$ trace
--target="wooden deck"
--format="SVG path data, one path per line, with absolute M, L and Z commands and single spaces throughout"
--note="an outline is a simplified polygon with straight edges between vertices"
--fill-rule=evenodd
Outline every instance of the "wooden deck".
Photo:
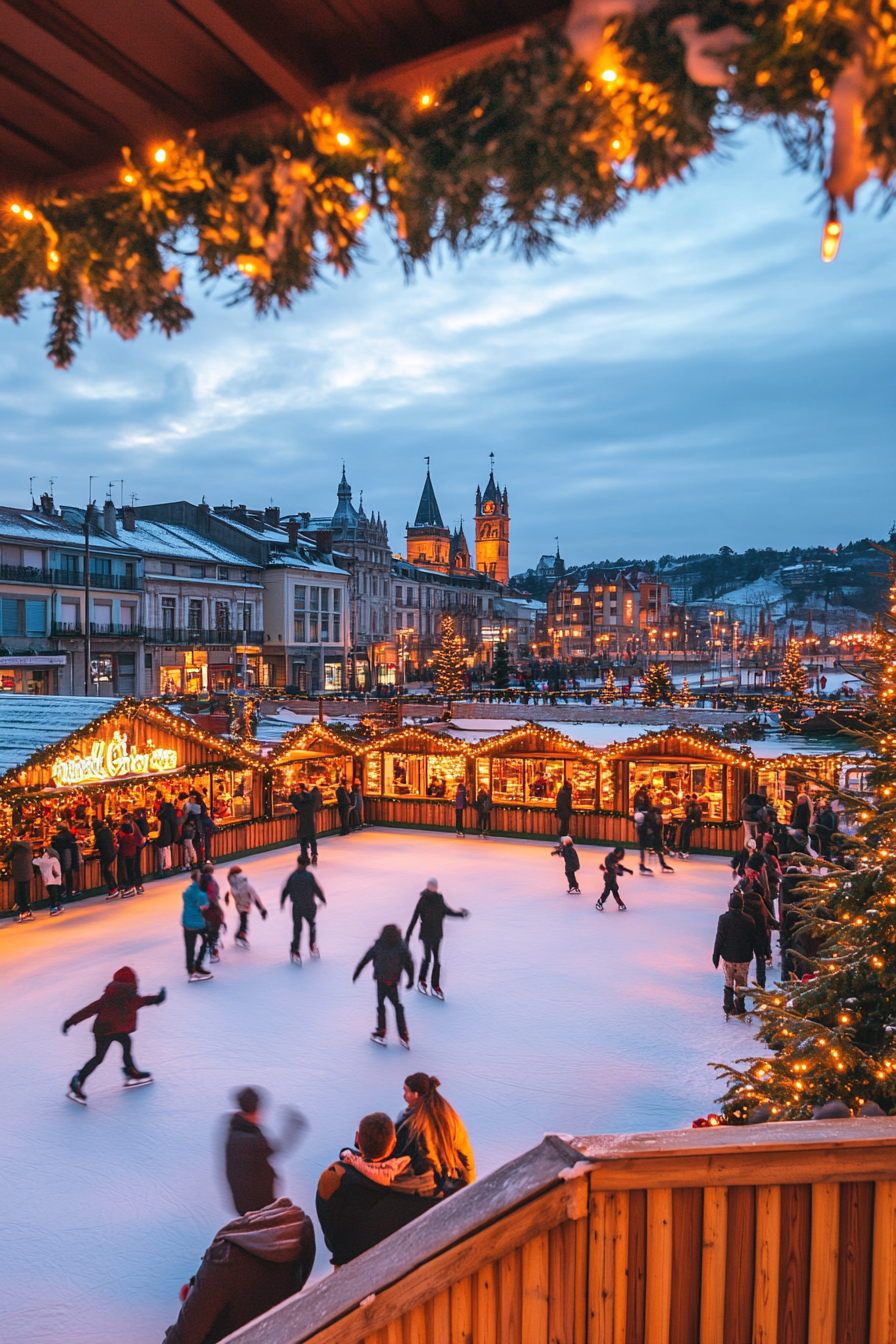
M 896 1119 L 796 1123 L 582 1138 L 548 1136 L 540 1145 L 459 1194 L 339 1271 L 228 1338 L 241 1344 L 896 1344 Z

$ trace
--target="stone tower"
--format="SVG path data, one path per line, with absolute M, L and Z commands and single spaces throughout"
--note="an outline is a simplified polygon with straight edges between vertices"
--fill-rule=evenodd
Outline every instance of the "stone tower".
M 428 466 L 426 477 L 413 528 L 408 524 L 406 551 L 408 561 L 444 573 L 449 573 L 451 558 L 451 533 L 444 525 L 431 481 Z
M 507 490 L 501 491 L 494 478 L 494 455 L 492 454 L 489 480 L 484 493 L 477 486 L 475 522 L 475 546 L 476 568 L 505 585 L 509 583 L 509 514 Z

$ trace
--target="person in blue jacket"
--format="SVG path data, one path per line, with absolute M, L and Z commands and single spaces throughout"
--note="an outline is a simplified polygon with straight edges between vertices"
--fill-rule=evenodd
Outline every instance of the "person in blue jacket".
M 208 950 L 208 936 L 203 909 L 208 903 L 208 896 L 199 886 L 199 870 L 192 870 L 190 884 L 182 893 L 183 905 L 182 922 L 186 954 L 186 967 L 190 983 L 213 979 L 212 974 L 204 969 L 204 960 Z M 200 940 L 198 958 L 196 954 L 196 939 Z

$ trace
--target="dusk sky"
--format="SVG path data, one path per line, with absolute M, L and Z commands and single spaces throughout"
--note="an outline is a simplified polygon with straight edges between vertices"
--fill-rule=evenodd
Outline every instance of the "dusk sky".
M 886 535 L 893 520 L 894 328 L 893 218 L 880 219 L 869 195 L 846 221 L 840 257 L 828 267 L 818 259 L 822 221 L 812 179 L 791 171 L 772 133 L 759 129 L 739 136 L 726 157 L 702 163 L 692 181 L 636 202 L 611 225 L 568 239 L 564 253 L 532 267 L 492 253 L 443 264 L 408 287 L 387 247 L 372 236 L 370 260 L 354 279 L 324 287 L 276 321 L 223 305 L 224 288 L 205 299 L 194 283 L 189 296 L 198 317 L 188 333 L 169 342 L 149 332 L 127 345 L 98 324 L 69 372 L 56 371 L 45 358 L 46 314 L 37 300 L 24 324 L 0 323 L 3 503 L 27 506 L 29 475 L 38 494 L 54 476 L 56 502 L 84 503 L 91 472 L 100 502 L 111 479 L 145 503 L 184 498 L 326 513 L 333 509 L 342 459 L 357 499 L 387 517 L 393 550 L 403 549 L 403 525 L 416 509 L 428 454 L 445 523 L 472 518 L 476 484 L 487 479 L 490 450 L 511 499 L 511 571 L 523 570 L 559 540 L 566 563 L 703 550 L 838 542 Z

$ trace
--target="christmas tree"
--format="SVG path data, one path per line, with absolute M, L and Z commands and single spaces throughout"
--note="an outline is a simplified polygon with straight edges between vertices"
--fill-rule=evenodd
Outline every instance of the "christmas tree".
M 676 698 L 679 706 L 685 707 L 689 707 L 694 704 L 695 698 L 690 689 L 687 677 L 684 677 L 682 687 Z
M 500 641 L 495 646 L 493 664 L 493 683 L 495 688 L 502 689 L 507 688 L 510 683 L 508 647 L 504 641 Z
M 605 703 L 612 703 L 617 695 L 617 688 L 614 673 L 612 667 L 607 671 L 603 686 L 600 692 L 600 700 Z
M 772 1056 L 737 1061 L 741 1067 L 715 1066 L 730 1085 L 722 1101 L 729 1122 L 743 1121 L 756 1106 L 768 1106 L 771 1120 L 809 1119 L 813 1106 L 840 1099 L 854 1112 L 864 1103 L 874 1102 L 887 1113 L 896 1107 L 896 778 L 896 567 L 891 561 L 890 609 L 881 626 L 876 670 L 870 674 L 876 693 L 876 720 L 868 742 L 879 758 L 869 778 L 875 801 L 856 796 L 852 802 L 861 822 L 859 837 L 850 841 L 843 862 L 809 866 L 798 890 L 799 905 L 789 909 L 804 940 L 795 979 L 753 996 L 762 1024 L 757 1037 L 770 1048 Z
M 653 706 L 659 703 L 673 704 L 674 687 L 671 678 L 669 665 L 665 663 L 655 663 L 649 665 L 642 679 L 642 690 L 641 695 L 642 703 L 647 706 Z
M 802 662 L 799 645 L 795 638 L 791 638 L 788 643 L 785 655 L 784 665 L 779 680 L 779 685 L 795 699 L 800 699 L 805 693 L 807 678 Z
M 448 614 L 442 617 L 440 648 L 435 657 L 435 681 L 438 692 L 450 701 L 460 695 L 464 687 L 464 661 L 461 638 L 456 632 L 454 618 Z

